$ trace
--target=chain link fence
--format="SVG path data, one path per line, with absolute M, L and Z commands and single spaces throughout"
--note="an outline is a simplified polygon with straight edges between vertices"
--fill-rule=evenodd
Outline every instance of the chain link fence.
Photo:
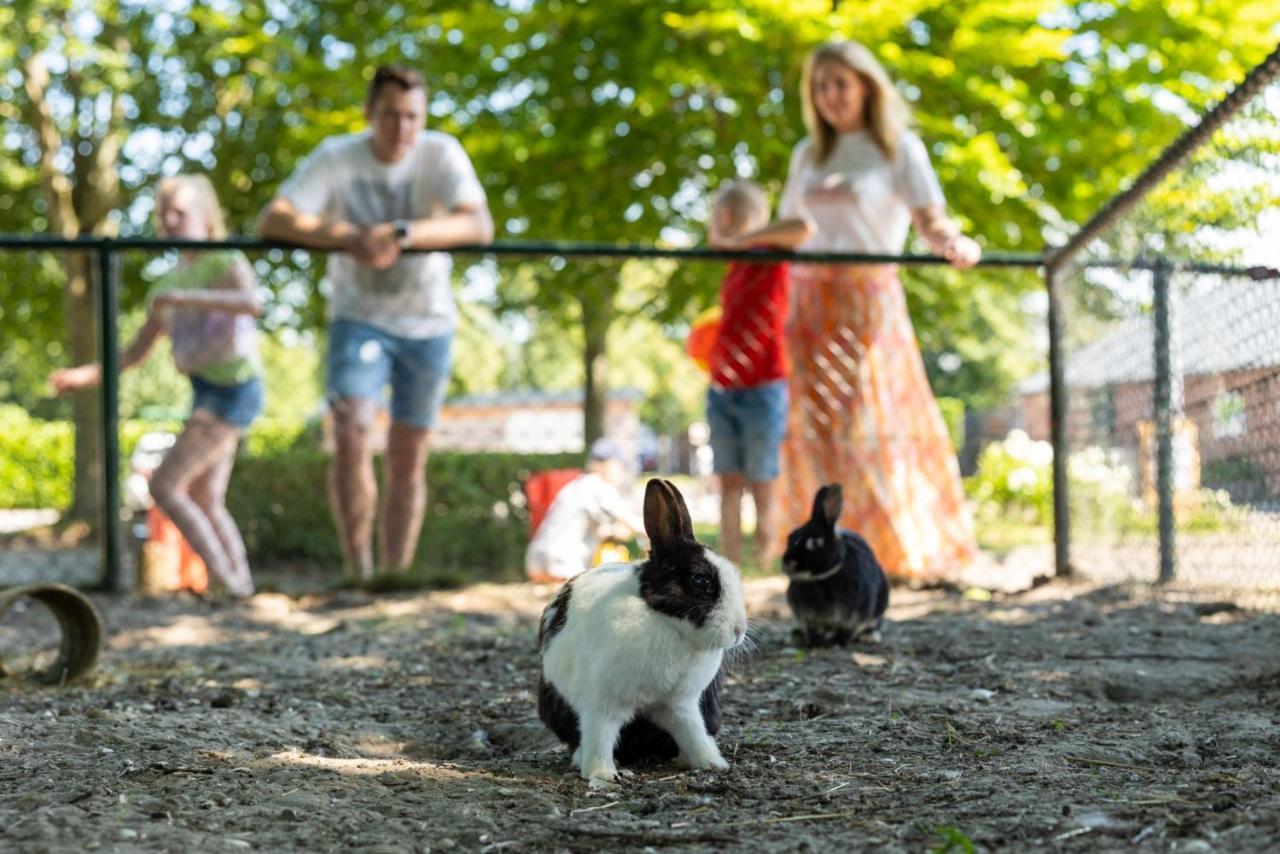
M 748 334 L 727 340 L 713 315 L 726 267 L 714 254 L 579 247 L 500 251 L 482 258 L 459 254 L 457 281 L 459 322 L 453 345 L 454 368 L 446 399 L 431 433 L 427 510 L 413 574 L 415 582 L 454 583 L 483 578 L 521 579 L 526 545 L 551 496 L 539 491 L 549 473 L 579 472 L 585 469 L 587 377 L 597 384 L 590 397 L 601 433 L 617 444 L 629 473 L 619 491 L 637 518 L 644 476 L 655 473 L 678 479 L 703 540 L 719 543 L 722 494 L 715 476 L 707 392 L 718 362 L 731 374 L 758 357 L 756 326 L 774 321 L 754 316 L 737 320 Z M 41 491 L 9 508 L 16 531 L 3 547 L 6 585 L 33 578 L 123 588 L 162 589 L 187 572 L 194 556 L 152 500 L 147 483 L 190 412 L 191 390 L 163 340 L 144 363 L 115 377 L 117 409 L 117 569 L 110 571 L 98 518 L 85 516 L 74 550 L 63 538 L 38 553 L 27 548 L 42 537 L 57 537 L 73 526 L 75 495 L 103 501 L 102 483 L 73 487 L 73 462 L 66 444 L 76 433 L 101 434 L 101 402 L 96 392 L 79 392 L 73 398 L 94 403 L 95 420 L 77 423 L 68 400 L 54 401 L 29 392 L 7 410 L 27 423 L 13 434 L 28 456 L 46 465 L 18 465 Z M 324 398 L 326 324 L 296 313 L 314 310 L 315 263 L 306 252 L 263 249 L 253 241 L 241 241 L 268 302 L 259 339 L 266 386 L 266 413 L 249 429 L 238 451 L 226 502 L 242 533 L 254 571 L 285 571 L 319 585 L 340 583 L 342 559 L 328 494 L 335 436 Z M 921 429 L 898 437 L 903 441 L 933 443 L 942 473 L 954 479 L 967 436 L 974 445 L 1002 436 L 1017 419 L 1011 407 L 967 415 L 959 399 L 927 400 L 926 367 L 936 374 L 949 364 L 945 346 L 927 341 L 922 359 L 904 350 L 917 376 Z M 113 248 L 121 292 L 117 350 L 126 349 L 146 318 L 148 289 L 172 267 L 173 256 L 160 241 L 135 240 Z M 962 275 L 945 272 L 932 260 L 927 267 L 878 268 L 816 263 L 792 275 L 798 289 L 828 269 L 870 281 L 886 293 L 906 321 L 907 300 Z M 819 372 L 801 406 L 823 403 L 845 412 L 859 376 L 848 367 L 872 341 L 864 329 L 855 349 L 805 364 Z M 769 545 L 752 536 L 761 523 L 749 488 L 743 497 L 743 559 L 749 566 L 770 570 Z M 992 258 L 992 269 L 966 275 L 1004 278 L 1011 291 L 1034 289 L 1036 258 Z M 386 501 L 387 465 L 383 459 L 391 418 L 385 399 L 370 432 L 380 493 Z M 773 541 L 806 519 L 813 498 L 798 495 L 777 513 Z M 967 509 L 958 509 L 958 544 L 974 536 Z M 618 545 L 638 557 L 638 543 L 628 534 Z M 798 441 L 801 458 L 826 453 Z M 1041 550 L 1050 533 L 1040 526 L 1032 538 Z M 821 343 L 820 337 L 799 329 L 796 340 Z M 773 355 L 784 362 L 794 357 L 784 345 Z M 293 333 L 298 326 L 320 328 L 317 334 Z M 75 361 L 59 352 L 62 367 Z
M 95 313 L 94 252 L 56 252 L 31 249 L 0 252 L 0 276 L 10 297 L 0 304 L 0 312 L 25 312 L 17 318 L 31 333 L 3 342 L 0 355 L 0 586 L 55 580 L 87 587 L 101 582 L 104 560 L 101 525 L 104 455 L 102 444 L 103 400 L 98 392 L 89 392 L 74 400 L 54 400 L 47 385 L 47 374 L 36 367 L 55 361 L 69 363 L 73 351 L 84 356 L 98 353 L 98 319 Z M 70 291 L 87 294 L 89 298 L 73 301 Z
M 1200 590 L 1221 590 L 1273 604 L 1280 581 L 1280 351 L 1274 335 L 1280 311 L 1280 257 L 1275 247 L 1280 201 L 1280 88 L 1272 82 L 1280 62 L 1274 54 L 1081 233 L 1069 265 L 1058 270 L 1063 311 L 1071 553 L 1074 568 L 1099 578 L 1170 582 Z

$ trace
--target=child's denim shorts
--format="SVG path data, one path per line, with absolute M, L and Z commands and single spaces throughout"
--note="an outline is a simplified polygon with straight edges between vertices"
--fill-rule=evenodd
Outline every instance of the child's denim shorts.
M 214 383 L 196 376 L 190 376 L 193 389 L 192 411 L 199 409 L 205 410 L 243 430 L 247 429 L 262 411 L 264 403 L 264 392 L 262 380 L 257 377 L 235 385 L 225 385 Z
M 775 479 L 780 473 L 780 446 L 785 435 L 788 410 L 788 392 L 786 379 L 781 379 L 754 387 L 742 389 L 726 389 L 711 387 L 707 394 L 707 418 L 710 429 L 710 442 L 713 453 L 713 469 L 716 474 L 743 474 L 748 482 L 759 483 Z

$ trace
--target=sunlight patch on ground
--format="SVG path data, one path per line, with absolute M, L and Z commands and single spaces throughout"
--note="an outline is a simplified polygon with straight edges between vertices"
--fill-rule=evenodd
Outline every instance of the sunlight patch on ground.
M 321 670 L 333 671 L 348 670 L 364 671 L 369 670 L 381 670 L 391 667 L 391 662 L 383 655 L 354 655 L 350 656 L 328 658 L 316 663 L 316 667 Z
M 319 756 L 296 750 L 285 750 L 253 763 L 252 766 L 264 768 L 281 765 L 297 767 L 307 767 L 332 771 L 346 776 L 374 776 L 390 774 L 412 778 L 461 781 L 471 779 L 500 780 L 497 775 L 474 771 L 465 771 L 451 765 L 417 761 L 401 758 L 346 758 Z
M 111 634 L 109 647 L 114 650 L 128 649 L 141 650 L 183 646 L 211 646 L 227 643 L 233 640 L 241 642 L 262 640 L 271 636 L 265 631 L 246 631 L 243 627 L 232 629 L 215 626 L 204 616 L 176 616 L 168 624 Z

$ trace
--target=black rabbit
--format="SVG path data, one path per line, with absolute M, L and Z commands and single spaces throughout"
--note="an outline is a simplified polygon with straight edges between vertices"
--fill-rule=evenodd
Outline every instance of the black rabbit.
M 782 567 L 790 580 L 786 598 L 799 622 L 803 641 L 809 647 L 836 644 L 844 646 L 863 638 L 877 643 L 880 639 L 880 628 L 888 602 L 889 588 L 883 572 L 869 544 L 859 534 L 836 528 L 842 507 L 842 487 L 835 484 L 822 487 L 815 497 L 811 519 L 789 534 Z

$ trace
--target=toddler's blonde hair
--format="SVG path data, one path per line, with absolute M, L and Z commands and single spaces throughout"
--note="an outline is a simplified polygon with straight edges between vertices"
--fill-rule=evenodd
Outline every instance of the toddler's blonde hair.
M 735 179 L 722 183 L 713 198 L 713 217 L 723 211 L 728 218 L 731 230 L 727 236 L 736 236 L 768 224 L 770 213 L 770 207 L 762 188 L 753 181 L 745 179 Z

